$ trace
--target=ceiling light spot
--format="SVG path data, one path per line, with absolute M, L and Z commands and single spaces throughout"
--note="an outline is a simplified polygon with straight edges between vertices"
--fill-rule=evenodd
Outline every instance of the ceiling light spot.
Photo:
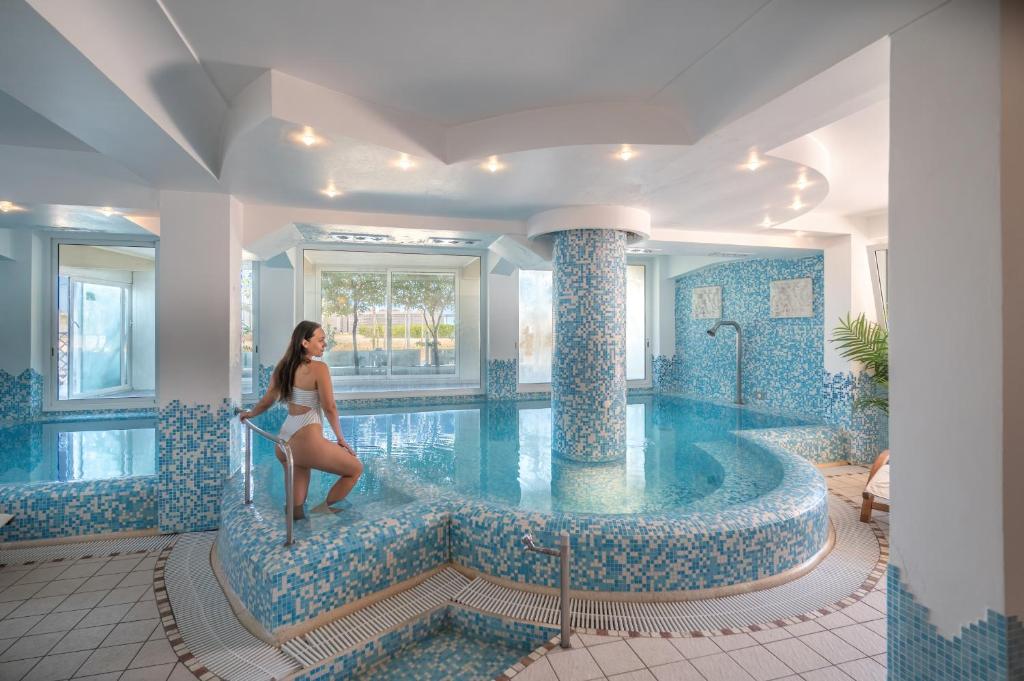
M 333 199 L 342 194 L 342 192 L 336 188 L 335 184 L 332 181 L 328 186 L 321 191 L 321 193 L 332 199 Z
M 294 132 L 289 136 L 292 141 L 308 148 L 322 144 L 325 140 L 315 132 L 313 128 L 305 125 L 302 129 Z
M 496 155 L 491 155 L 488 159 L 481 167 L 491 173 L 496 173 L 505 168 L 505 165 L 500 161 Z
M 395 161 L 395 165 L 399 168 L 404 171 L 410 170 L 414 168 L 416 164 L 407 153 L 401 153 L 397 161 Z
M 98 209 L 98 212 L 108 218 L 114 215 L 117 215 L 118 213 L 114 208 L 107 206 Z
M 795 196 L 790 208 L 795 211 L 800 211 L 807 205 L 803 203 L 799 195 Z
M 623 161 L 628 161 L 634 157 L 635 153 L 631 146 L 627 144 L 623 144 L 621 148 L 617 154 L 616 154 L 619 159 Z
M 757 170 L 765 164 L 765 163 L 759 156 L 756 150 L 751 150 L 746 163 L 744 165 L 745 168 L 752 172 Z
M 438 237 L 434 236 L 427 239 L 426 242 L 432 245 L 455 246 L 475 246 L 479 244 L 481 240 L 475 239 L 456 238 L 446 237 Z
M 773 227 L 776 223 L 771 220 L 770 216 L 765 215 L 763 220 L 759 224 L 760 227 L 765 228 L 769 228 Z
M 802 191 L 807 188 L 811 184 L 807 177 L 806 170 L 802 170 L 799 175 L 795 186 L 798 190 Z
M 806 232 L 798 230 L 793 232 L 793 236 L 798 237 L 802 237 L 806 236 Z
M 17 205 L 10 201 L 5 200 L 0 202 L 0 212 L 5 213 L 23 211 L 27 209 Z

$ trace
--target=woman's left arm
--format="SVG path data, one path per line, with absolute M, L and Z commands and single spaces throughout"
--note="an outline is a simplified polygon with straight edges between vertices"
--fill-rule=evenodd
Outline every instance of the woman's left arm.
M 355 450 L 348 444 L 343 435 L 338 411 L 333 392 L 333 387 L 329 369 L 324 362 L 315 362 L 316 372 L 317 388 L 322 409 L 336 437 L 338 444 L 343 448 L 348 450 L 354 456 Z

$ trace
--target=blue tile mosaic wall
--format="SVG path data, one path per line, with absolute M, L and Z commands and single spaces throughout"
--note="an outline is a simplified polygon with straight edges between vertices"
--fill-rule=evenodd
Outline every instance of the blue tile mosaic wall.
M 694 287 L 721 286 L 722 317 L 742 325 L 744 348 L 743 369 L 744 395 L 748 402 L 809 414 L 820 414 L 822 410 L 821 370 L 824 364 L 823 294 L 824 290 L 823 255 L 792 260 L 752 260 L 711 266 L 685 274 L 676 280 L 675 309 L 676 355 L 682 362 L 680 380 L 683 392 L 705 399 L 730 399 L 735 391 L 735 348 L 733 331 L 729 329 L 712 338 L 706 332 L 714 323 L 715 319 L 693 319 L 692 314 L 692 294 Z M 770 285 L 772 281 L 811 277 L 813 293 L 813 316 L 805 318 L 770 318 Z
M 492 400 L 516 399 L 518 391 L 518 361 L 514 359 L 493 359 L 488 361 L 487 370 L 487 399 Z
M 888 448 L 888 416 L 883 412 L 875 408 L 855 408 L 854 404 L 859 397 L 866 394 L 873 394 L 877 389 L 866 374 L 838 373 L 834 374 L 825 371 L 823 381 L 823 415 L 826 421 L 843 429 L 848 437 L 848 458 L 852 461 L 860 463 L 871 463 L 881 451 Z
M 159 529 L 163 532 L 189 532 L 217 529 L 220 518 L 220 502 L 223 485 L 231 473 L 242 461 L 240 428 L 233 412 L 234 404 L 226 398 L 218 405 L 201 404 L 187 405 L 175 400 L 158 409 L 157 441 L 160 498 L 159 513 Z
M 670 392 L 683 392 L 684 385 L 683 378 L 683 367 L 681 357 L 674 355 L 669 356 L 663 355 L 653 356 L 652 363 L 653 387 L 659 391 Z
M 742 431 L 735 434 L 740 439 L 764 445 L 770 445 L 800 456 L 815 464 L 836 462 L 847 460 L 850 445 L 848 432 L 835 426 L 824 425 L 820 426 L 800 426 Z
M 0 369 L 0 423 L 6 423 L 29 420 L 37 417 L 42 413 L 43 391 L 43 376 L 32 369 L 27 369 L 16 376 Z
M 1017 681 L 1024 677 L 1024 629 L 1019 618 L 989 610 L 985 618 L 962 628 L 960 634 L 950 639 L 941 635 L 930 621 L 929 609 L 917 601 L 902 580 L 899 567 L 890 564 L 887 577 L 888 619 L 887 651 L 889 678 L 896 681 Z
M 553 239 L 553 299 L 554 345 L 552 359 L 552 449 L 557 455 L 578 461 L 609 461 L 623 457 L 626 434 L 626 232 L 596 229 L 575 229 L 555 233 Z

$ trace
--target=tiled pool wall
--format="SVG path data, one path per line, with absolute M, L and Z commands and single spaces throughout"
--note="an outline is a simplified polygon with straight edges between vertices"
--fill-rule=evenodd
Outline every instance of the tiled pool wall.
M 902 579 L 899 567 L 890 564 L 887 577 L 888 619 L 887 651 L 889 678 L 898 681 L 924 680 L 934 681 L 1015 681 L 1024 678 L 1024 623 L 1017 617 L 989 610 L 985 618 L 966 626 L 953 638 L 945 638 L 930 621 L 929 608 L 918 602 Z
M 42 411 L 43 393 L 43 378 L 41 374 L 32 369 L 26 369 L 18 375 L 14 375 L 4 370 L 0 370 L 0 424 L 27 420 L 39 417 Z
M 3 542 L 64 538 L 83 535 L 154 529 L 157 523 L 157 476 L 136 476 L 116 479 L 0 485 L 0 509 L 15 516 L 0 532 L 0 538 Z
M 383 658 L 398 653 L 403 649 L 437 631 L 448 624 L 474 637 L 490 641 L 498 641 L 508 645 L 520 648 L 524 657 L 558 633 L 556 629 L 483 614 L 474 610 L 453 604 L 438 608 L 412 621 L 399 626 L 357 647 L 348 653 L 334 660 L 300 672 L 294 677 L 294 681 L 317 681 L 349 677 L 366 671 Z M 453 650 L 437 652 L 450 655 L 447 664 L 437 666 L 437 680 L 452 678 L 451 674 L 457 667 L 460 652 L 466 651 Z M 493 676 L 499 675 L 504 669 L 494 668 Z
M 176 400 L 160 407 L 157 416 L 157 445 L 159 488 L 158 527 L 161 532 L 190 532 L 217 529 L 220 519 L 220 504 L 224 484 L 232 472 L 240 468 L 245 454 L 241 423 L 234 416 L 235 403 L 225 398 L 218 404 L 185 404 Z
M 305 522 L 296 526 L 296 546 L 284 549 L 284 520 L 279 516 L 266 517 L 258 508 L 243 505 L 240 476 L 233 477 L 225 490 L 221 531 L 218 536 L 218 559 L 229 585 L 257 620 L 270 631 L 296 625 L 449 562 L 517 583 L 554 588 L 558 586 L 558 561 L 524 552 L 519 539 L 529 529 L 542 544 L 556 545 L 559 531 L 569 531 L 573 555 L 573 589 L 640 593 L 704 589 L 750 582 L 783 572 L 807 561 L 825 545 L 829 530 L 827 492 L 823 479 L 808 462 L 769 443 L 756 444 L 780 459 L 783 481 L 764 497 L 720 511 L 660 516 L 608 516 L 525 512 L 484 502 L 457 500 L 449 493 L 400 507 L 379 521 L 313 532 Z
M 722 318 L 738 321 L 743 328 L 744 350 L 744 399 L 752 406 L 817 417 L 846 432 L 843 455 L 834 458 L 870 463 L 881 450 L 888 447 L 888 419 L 881 411 L 853 409 L 856 398 L 875 389 L 865 374 L 833 373 L 824 370 L 824 300 L 823 255 L 793 260 L 753 260 L 709 266 L 677 278 L 675 294 L 676 353 L 653 358 L 653 383 L 659 391 L 715 401 L 733 399 L 735 379 L 735 352 L 732 336 L 712 338 L 705 332 L 716 319 L 693 318 L 692 289 L 707 286 L 721 286 Z M 812 279 L 813 315 L 805 318 L 770 318 L 770 282 L 805 277 Z

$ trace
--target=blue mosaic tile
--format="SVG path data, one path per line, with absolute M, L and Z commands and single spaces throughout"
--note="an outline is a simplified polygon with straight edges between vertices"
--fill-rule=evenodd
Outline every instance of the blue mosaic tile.
M 732 399 L 735 389 L 735 347 L 731 328 L 713 339 L 705 333 L 715 320 L 692 318 L 692 292 L 695 287 L 722 286 L 722 318 L 736 321 L 742 326 L 744 346 L 743 370 L 744 398 L 752 404 L 763 403 L 774 407 L 807 414 L 822 414 L 821 372 L 824 362 L 823 294 L 824 290 L 823 255 L 792 260 L 760 259 L 714 265 L 685 274 L 676 280 L 675 305 L 676 357 L 681 357 L 682 366 L 679 378 L 682 392 L 705 399 Z M 811 277 L 813 290 L 813 316 L 805 318 L 770 318 L 770 285 L 773 280 Z
M 1016 681 L 1024 677 L 1024 635 L 1020 618 L 989 610 L 985 618 L 962 628 L 959 634 L 950 639 L 941 635 L 930 621 L 929 609 L 917 601 L 901 578 L 899 568 L 890 564 L 887 577 L 888 615 L 887 651 L 889 678 L 898 681 Z
M 834 426 L 825 425 L 821 426 L 800 426 L 736 432 L 736 436 L 742 439 L 763 444 L 767 444 L 800 456 L 815 464 L 844 461 L 848 459 L 850 446 L 848 433 Z
M 871 463 L 881 451 L 888 448 L 888 415 L 876 408 L 861 409 L 854 406 L 857 399 L 862 396 L 875 394 L 878 390 L 866 374 L 854 375 L 848 372 L 835 374 L 825 371 L 823 379 L 823 415 L 827 422 L 842 428 L 847 434 L 849 441 L 848 459 L 858 463 Z
M 43 375 L 31 369 L 27 369 L 20 374 L 16 376 L 0 369 L 0 423 L 23 421 L 38 417 L 42 413 L 43 391 Z
M 652 363 L 653 387 L 659 391 L 670 392 L 682 392 L 684 388 L 682 358 L 675 355 L 668 356 L 664 355 L 653 356 Z
M 487 400 L 516 399 L 518 391 L 518 363 L 516 359 L 493 359 L 488 361 L 487 370 Z
M 49 539 L 115 532 L 154 529 L 157 523 L 157 476 L 138 476 L 101 480 L 0 485 L 0 508 L 14 515 L 14 519 L 0 530 L 0 541 L 10 541 Z
M 552 448 L 557 455 L 577 461 L 608 461 L 622 458 L 625 452 L 626 380 L 626 233 L 617 231 L 596 229 L 574 229 L 555 233 L 553 237 L 553 296 L 554 344 L 552 358 Z
M 242 462 L 241 431 L 233 412 L 234 404 L 227 398 L 218 405 L 201 404 L 187 405 L 175 400 L 158 409 L 157 443 L 160 497 L 159 512 L 159 527 L 162 532 L 189 532 L 217 529 L 220 517 L 220 501 L 223 485 L 231 473 Z

